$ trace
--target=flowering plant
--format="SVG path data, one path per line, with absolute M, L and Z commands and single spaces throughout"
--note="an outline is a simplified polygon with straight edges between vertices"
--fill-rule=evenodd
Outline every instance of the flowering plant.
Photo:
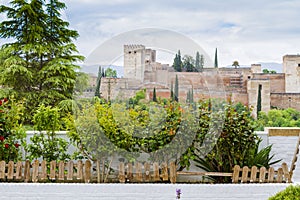
M 20 158 L 21 154 L 19 153 L 20 151 L 20 143 L 24 141 L 23 140 L 25 137 L 25 133 L 20 125 L 22 104 L 18 104 L 13 101 L 14 100 L 10 101 L 6 98 L 2 98 L 4 99 L 0 99 L 0 161 L 3 160 L 7 162 L 11 160 L 16 161 Z

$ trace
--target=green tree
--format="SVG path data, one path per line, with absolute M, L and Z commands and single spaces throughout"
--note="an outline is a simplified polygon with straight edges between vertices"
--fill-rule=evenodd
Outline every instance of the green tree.
M 177 74 L 175 79 L 174 94 L 174 100 L 178 102 L 179 100 L 179 85 L 178 78 Z
M 81 93 L 89 87 L 89 75 L 83 72 L 77 72 L 76 75 L 76 81 L 74 90 L 76 94 L 83 94 Z
M 198 51 L 196 53 L 195 65 L 196 71 L 201 72 L 200 63 L 200 55 Z
M 216 47 L 215 54 L 214 67 L 217 68 L 218 68 L 218 60 L 217 49 Z
M 183 59 L 184 60 L 183 63 L 183 69 L 187 72 L 194 72 L 195 70 L 195 69 L 194 65 L 195 61 L 192 56 L 186 55 L 185 55 Z
M 105 71 L 105 77 L 114 78 L 118 77 L 117 76 L 117 71 L 111 68 L 107 68 Z
M 156 88 L 154 86 L 153 93 L 153 99 L 151 99 L 155 102 L 157 102 L 156 92 Z
M 258 90 L 257 105 L 257 119 L 259 116 L 259 114 L 261 110 L 262 103 L 261 100 L 262 102 L 261 95 L 262 85 L 260 84 L 259 83 Z
M 99 66 L 97 80 L 95 94 L 95 96 L 101 98 L 101 91 L 100 93 L 101 87 L 102 72 L 102 70 L 101 66 Z
M 201 53 L 200 58 L 200 72 L 202 72 L 204 67 L 204 57 Z
M 263 69 L 263 73 L 268 74 L 269 72 L 269 70 L 267 69 Z
M 233 61 L 232 67 L 233 66 L 236 68 L 240 66 L 238 61 Z
M 0 48 L 0 72 L 2 75 L 0 78 L 0 84 L 9 89 L 19 99 L 25 98 L 25 102 L 27 117 L 29 118 L 40 103 L 47 105 L 56 105 L 62 100 L 71 99 L 75 85 L 76 75 L 75 69 L 79 68 L 75 63 L 83 59 L 83 57 L 75 54 L 77 50 L 73 42 L 78 36 L 77 31 L 68 29 L 69 23 L 61 19 L 60 14 L 62 10 L 66 8 L 66 5 L 56 0 L 44 1 L 46 0 L 19 1 L 15 0 L 10 2 L 10 6 L 0 5 L 0 14 L 6 14 L 7 20 L 0 23 L 0 37 L 12 40 L 13 42 L 5 44 Z
M 180 72 L 182 71 L 182 64 L 183 66 L 182 62 L 180 50 L 178 50 L 178 52 L 175 56 L 173 63 L 173 67 L 175 71 Z

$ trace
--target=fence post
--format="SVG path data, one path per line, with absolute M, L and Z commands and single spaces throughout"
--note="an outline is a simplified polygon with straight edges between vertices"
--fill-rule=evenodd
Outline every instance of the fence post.
M 32 182 L 36 183 L 37 182 L 38 182 L 39 165 L 39 161 L 38 160 L 34 160 L 32 164 Z
M 30 181 L 30 161 L 28 160 L 27 159 L 25 163 L 24 176 L 24 182 L 26 182 L 26 183 Z
M 162 166 L 162 177 L 163 181 L 168 181 L 168 168 L 167 163 L 163 163 Z
M 48 177 L 47 170 L 47 163 L 44 159 L 41 163 L 41 176 L 40 177 L 42 181 L 47 180 L 47 175 Z
M 144 167 L 145 171 L 145 175 L 144 176 L 145 182 L 149 182 L 151 178 L 150 173 L 150 164 L 146 162 L 145 161 Z
M 176 167 L 175 162 L 171 162 L 170 165 L 170 179 L 171 183 L 175 184 L 176 182 L 176 174 L 177 176 L 176 171 Z
M 90 160 L 86 160 L 85 165 L 85 183 L 90 183 L 91 181 L 91 161 Z
M 68 173 L 67 176 L 67 180 L 73 180 L 74 165 L 73 161 L 68 161 L 67 166 Z
M 268 171 L 268 181 L 269 183 L 273 183 L 274 181 L 274 168 L 272 167 L 270 167 Z
M 235 165 L 233 170 L 232 181 L 234 183 L 238 183 L 239 179 L 240 170 L 240 166 L 239 165 Z
M 259 176 L 259 181 L 260 183 L 264 183 L 265 181 L 266 176 L 265 178 L 266 175 L 266 168 L 265 167 L 261 167 L 259 173 L 260 173 Z
M 125 166 L 123 162 L 120 162 L 119 167 L 119 182 L 121 183 L 125 183 Z
M 241 183 L 247 183 L 248 181 L 248 176 L 249 168 L 246 166 L 245 165 L 242 169 L 242 176 Z
M 140 162 L 136 162 L 136 178 L 137 182 L 142 182 L 143 181 L 142 178 L 143 177 L 142 174 L 142 164 Z
M 56 178 L 56 161 L 51 161 L 50 164 L 50 180 L 55 180 Z
M 281 168 L 279 168 L 277 174 L 277 181 L 278 183 L 282 183 L 283 179 L 283 169 Z
M 5 179 L 5 168 L 6 164 L 5 161 L 0 161 L 0 179 Z
M 153 171 L 154 175 L 153 173 L 153 178 L 155 182 L 158 181 L 160 181 L 159 170 L 159 166 L 157 162 L 153 163 L 153 169 L 154 173 Z
M 290 183 L 291 183 L 291 179 L 290 174 L 288 170 L 288 167 L 286 163 L 282 163 L 283 174 L 284 176 L 285 182 Z
M 13 161 L 9 161 L 8 165 L 8 169 L 7 178 L 9 180 L 13 180 L 14 172 L 14 162 Z
M 18 161 L 16 165 L 16 180 L 21 180 L 22 178 L 22 162 L 20 161 Z
M 127 168 L 128 166 L 127 171 L 127 179 L 131 182 L 133 179 L 133 168 L 132 163 L 128 163 Z
M 77 163 L 77 180 L 79 180 L 83 181 L 84 180 L 83 173 L 83 165 L 82 160 L 79 160 Z
M 256 166 L 252 166 L 251 169 L 250 183 L 252 183 L 255 182 L 253 183 L 257 182 L 257 167 Z

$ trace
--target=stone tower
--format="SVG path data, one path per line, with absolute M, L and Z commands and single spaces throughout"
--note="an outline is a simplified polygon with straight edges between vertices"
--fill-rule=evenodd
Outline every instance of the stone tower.
M 156 63 L 156 51 L 151 49 L 146 49 L 144 45 L 124 45 L 124 78 L 133 79 L 138 80 L 142 82 L 144 81 L 144 75 L 145 71 L 152 71 L 152 64 Z
M 144 78 L 145 64 L 145 46 L 141 45 L 124 45 L 124 78 L 133 79 L 139 80 L 139 81 L 143 82 Z
M 288 93 L 300 93 L 300 55 L 285 55 L 283 58 L 283 73 L 285 73 L 285 92 Z

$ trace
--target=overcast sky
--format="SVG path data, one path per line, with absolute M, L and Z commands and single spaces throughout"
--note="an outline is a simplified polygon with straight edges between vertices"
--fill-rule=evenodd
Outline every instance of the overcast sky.
M 129 31 L 145 28 L 154 28 L 165 29 L 180 33 L 193 40 L 205 50 L 209 56 L 214 57 L 215 48 L 218 48 L 219 66 L 231 65 L 234 60 L 238 60 L 241 65 L 248 65 L 252 63 L 265 62 L 282 62 L 282 56 L 286 54 L 296 54 L 300 52 L 300 25 L 299 21 L 300 17 L 300 0 L 294 0 L 198 0 L 146 0 L 148 1 L 137 0 L 64 0 L 68 7 L 64 14 L 64 18 L 70 22 L 71 28 L 75 29 L 79 32 L 80 36 L 76 43 L 80 53 L 87 57 L 99 46 L 106 41 L 119 34 Z M 2 2 L 7 4 L 8 0 L 1 0 Z

